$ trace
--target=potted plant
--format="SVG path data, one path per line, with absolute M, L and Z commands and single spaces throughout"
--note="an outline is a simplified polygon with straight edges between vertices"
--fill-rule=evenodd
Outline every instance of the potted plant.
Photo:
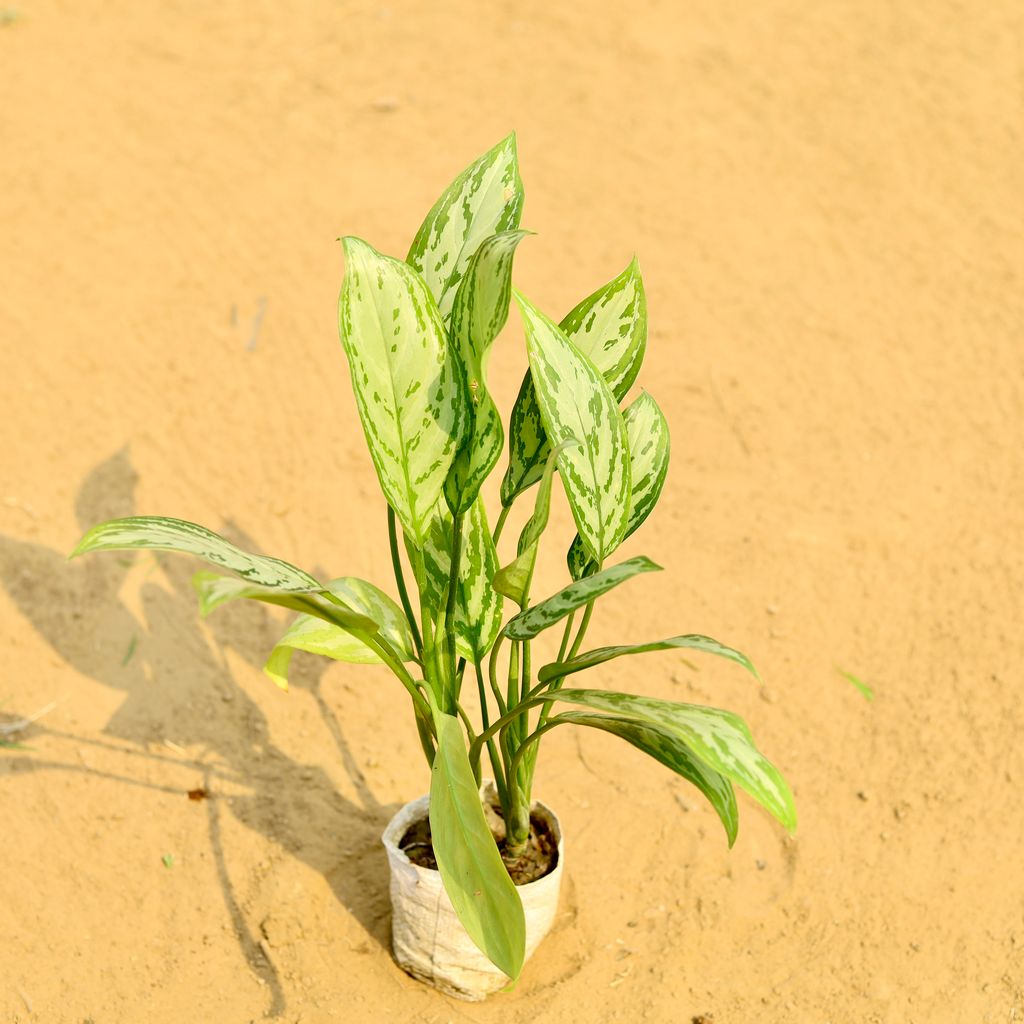
M 371 583 L 347 576 L 324 583 L 286 561 L 242 551 L 202 526 L 174 519 L 140 516 L 106 522 L 88 531 L 73 553 L 148 548 L 194 554 L 219 570 L 195 576 L 202 613 L 241 598 L 281 605 L 299 613 L 268 657 L 266 672 L 284 688 L 293 651 L 309 651 L 342 661 L 384 663 L 406 692 L 431 778 L 429 795 L 402 808 L 383 835 L 392 868 L 395 955 L 405 969 L 458 996 L 478 999 L 514 980 L 552 921 L 565 854 L 556 816 L 532 798 L 540 739 L 559 725 L 585 726 L 615 734 L 693 783 L 709 800 L 733 845 L 739 820 L 733 785 L 743 788 L 789 829 L 796 827 L 793 798 L 781 774 L 759 753 L 743 720 L 725 710 L 576 685 L 577 674 L 619 657 L 674 648 L 713 654 L 755 671 L 745 655 L 706 636 L 690 634 L 652 642 L 588 649 L 583 646 L 597 599 L 657 564 L 642 556 L 614 562 L 615 549 L 646 520 L 662 490 L 669 458 L 667 421 L 646 392 L 619 410 L 640 369 L 646 345 L 646 300 L 636 260 L 556 324 L 511 286 L 513 257 L 526 232 L 519 229 L 523 198 L 513 135 L 508 137 L 458 175 L 427 215 L 404 262 L 351 237 L 343 239 L 346 269 L 340 300 L 340 332 L 369 449 L 386 501 L 397 602 Z M 514 299 L 523 320 L 529 366 L 510 417 L 507 464 L 493 531 L 480 490 L 504 448 L 503 424 L 487 386 L 487 356 Z M 559 592 L 535 602 L 530 588 L 557 476 L 579 530 L 567 554 L 569 581 Z M 511 557 L 500 558 L 497 546 L 512 505 L 536 485 L 533 509 Z M 462 695 L 467 676 L 475 683 L 479 718 L 471 718 Z M 546 641 L 551 659 L 535 668 Z M 484 784 L 484 757 L 494 780 Z

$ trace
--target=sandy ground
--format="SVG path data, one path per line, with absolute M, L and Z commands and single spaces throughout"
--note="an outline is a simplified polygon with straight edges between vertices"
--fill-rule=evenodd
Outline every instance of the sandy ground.
M 592 1022 L 1005 1022 L 1024 1019 L 1022 588 L 1024 352 L 1024 11 L 1011 2 L 640 3 L 598 6 L 542 3 L 23 3 L 0 14 L 0 404 L 0 653 L 3 720 L 59 702 L 23 739 L 29 750 L 0 752 L 0 1021 L 60 1024 L 205 1021 Z M 764 690 L 727 666 L 655 654 L 596 676 L 606 684 L 736 708 L 794 784 L 802 825 L 791 841 L 748 801 L 733 852 L 693 790 L 611 737 L 554 732 L 542 756 L 538 794 L 560 811 L 569 838 L 568 879 L 556 928 L 513 992 L 476 1007 L 451 1001 L 406 978 L 390 961 L 385 859 L 377 838 L 392 810 L 428 787 L 410 715 L 394 719 L 398 687 L 377 671 L 304 661 L 293 692 L 281 695 L 259 672 L 281 618 L 256 607 L 231 608 L 200 624 L 183 559 L 105 556 L 69 565 L 64 558 L 86 525 L 134 510 L 191 518 L 313 570 L 389 580 L 384 511 L 355 413 L 334 321 L 345 232 L 401 255 L 430 202 L 458 169 L 512 128 L 518 130 L 531 238 L 518 256 L 518 286 L 557 317 L 639 252 L 649 292 L 651 339 L 642 380 L 668 411 L 675 458 L 660 508 L 623 554 L 649 553 L 667 568 L 606 599 L 591 634 L 596 643 L 704 631 L 748 650 L 763 672 Z M 508 410 L 524 366 L 515 316 L 495 356 L 494 386 Z M 557 587 L 569 516 L 560 508 L 538 593 Z M 836 669 L 857 673 L 878 695 L 868 704 Z

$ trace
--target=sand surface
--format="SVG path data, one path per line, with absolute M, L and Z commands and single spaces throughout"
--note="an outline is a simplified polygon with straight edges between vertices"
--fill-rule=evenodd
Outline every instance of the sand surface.
M 1024 12 L 1018 2 L 633 3 L 109 2 L 22 2 L 0 11 L 0 449 L 0 722 L 59 703 L 0 758 L 0 1021 L 57 1024 L 221 1022 L 629 1022 L 970 1024 L 1024 1020 L 1024 639 L 1024 460 Z M 661 654 L 605 667 L 594 683 L 735 708 L 794 784 L 801 826 L 792 840 L 746 799 L 734 850 L 693 789 L 611 737 L 556 730 L 542 752 L 537 793 L 560 812 L 568 839 L 567 880 L 556 928 L 513 992 L 476 1007 L 450 1001 L 406 977 L 391 962 L 382 827 L 397 806 L 427 790 L 428 776 L 399 688 L 379 671 L 303 660 L 291 694 L 280 694 L 259 670 L 285 617 L 253 605 L 198 620 L 185 559 L 107 555 L 69 564 L 64 558 L 88 524 L 133 510 L 190 518 L 315 571 L 390 581 L 383 505 L 357 420 L 335 324 L 344 233 L 401 256 L 427 207 L 457 170 L 514 127 L 528 194 L 516 283 L 556 318 L 639 254 L 649 294 L 651 337 L 642 381 L 668 412 L 675 457 L 659 509 L 622 554 L 650 554 L 666 568 L 605 599 L 590 634 L 595 644 L 703 631 L 749 651 L 766 680 L 763 689 L 727 664 Z M 507 412 L 524 369 L 521 328 L 514 314 L 495 355 L 492 384 Z M 559 587 L 570 518 L 560 503 L 536 593 Z M 853 672 L 877 691 L 870 704 L 836 670 Z

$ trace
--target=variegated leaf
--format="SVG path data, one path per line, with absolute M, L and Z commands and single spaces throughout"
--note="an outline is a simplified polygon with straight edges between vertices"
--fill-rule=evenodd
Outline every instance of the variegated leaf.
M 407 534 L 418 547 L 422 545 L 429 519 L 467 427 L 468 399 L 464 381 L 434 301 L 422 279 L 405 263 L 380 254 L 360 239 L 344 238 L 347 267 L 339 308 L 340 333 L 350 365 L 354 393 L 369 448 L 384 493 Z
M 512 264 L 516 247 L 529 232 L 510 231 L 492 236 L 481 244 L 472 258 L 456 294 L 450 327 L 451 343 L 462 362 L 470 394 L 469 423 L 466 440 L 457 454 L 445 484 L 446 499 L 453 512 L 465 512 L 476 498 L 482 484 L 498 460 L 505 439 L 500 416 L 486 384 L 486 367 L 491 345 L 507 320 L 511 289 Z
M 273 649 L 264 670 L 277 685 L 287 690 L 287 672 L 293 651 L 300 650 L 348 663 L 380 664 L 383 659 L 359 636 L 310 615 L 299 614 Z M 326 589 L 353 610 L 368 617 L 378 624 L 380 635 L 403 661 L 415 661 L 414 645 L 408 623 L 400 607 L 386 594 L 369 582 L 353 577 L 344 577 L 328 582 Z
M 636 378 L 645 352 L 647 336 L 647 318 L 646 299 L 638 264 L 635 258 L 620 275 L 585 299 L 562 320 L 559 326 L 572 343 L 598 367 L 618 400 L 622 399 Z M 505 507 L 540 478 L 547 457 L 548 445 L 530 372 L 525 377 L 511 415 L 509 443 L 509 465 L 502 483 L 501 500 Z
M 625 426 L 614 396 L 595 365 L 577 350 L 556 325 L 518 292 L 514 293 L 523 315 L 531 373 L 546 433 L 554 445 L 576 438 L 583 444 L 562 449 L 557 458 L 560 475 L 579 532 L 594 558 L 600 562 L 620 544 L 629 522 L 630 468 Z
M 490 582 L 498 568 L 497 555 L 491 536 L 482 499 L 478 497 L 464 518 L 454 625 L 457 653 L 472 661 L 483 660 L 501 629 L 503 601 Z M 421 551 L 424 577 L 418 582 L 428 607 L 442 609 L 446 602 L 450 576 L 452 540 L 452 516 L 442 501 L 437 507 Z
M 667 423 L 656 401 L 645 391 L 623 411 L 630 457 L 631 491 L 628 524 L 624 540 L 634 533 L 650 514 L 660 496 L 668 470 L 670 443 Z M 567 559 L 571 575 L 575 579 L 597 570 L 597 565 L 588 554 L 581 538 L 578 534 L 569 549 Z
M 721 709 L 692 705 L 609 691 L 563 689 L 556 691 L 558 701 L 630 718 L 674 734 L 703 763 L 744 789 L 790 831 L 796 828 L 796 811 L 791 791 L 781 774 L 757 749 L 747 726 L 737 715 Z
M 625 740 L 695 785 L 706 797 L 720 819 L 725 829 L 729 847 L 734 845 L 738 832 L 738 809 L 732 785 L 729 780 L 703 763 L 672 733 L 651 724 L 643 724 L 631 719 L 617 716 L 589 714 L 585 712 L 565 712 L 558 715 L 559 720 L 604 730 Z
M 735 662 L 748 670 L 755 678 L 759 678 L 756 669 L 748 657 L 741 652 L 703 635 L 692 634 L 677 636 L 660 641 L 644 644 L 603 647 L 586 652 L 568 661 L 551 663 L 542 667 L 538 674 L 538 681 L 544 682 L 588 669 L 621 656 L 672 649 L 694 650 L 719 656 Z
M 289 591 L 211 572 L 202 571 L 195 574 L 192 581 L 199 598 L 200 614 L 205 617 L 218 607 L 233 600 L 248 599 L 276 605 L 306 614 L 359 636 L 364 641 L 379 633 L 378 623 L 373 619 L 350 607 L 343 601 L 329 597 L 326 587 L 321 586 L 320 591 L 315 593 Z
M 471 258 L 481 243 L 491 235 L 517 228 L 521 217 L 524 195 L 518 167 L 515 135 L 511 134 L 468 167 L 450 184 L 427 215 L 409 250 L 407 262 L 420 272 L 434 296 L 446 322 L 453 307 L 456 292 Z
M 219 535 L 197 524 L 173 518 L 152 516 L 135 516 L 105 522 L 94 527 L 85 534 L 71 554 L 71 558 L 93 551 L 145 549 L 171 551 L 195 556 L 211 564 L 235 574 L 250 583 L 292 592 L 319 591 L 323 585 L 309 574 L 286 562 L 272 557 L 252 554 L 241 550 Z
M 494 589 L 515 601 L 521 608 L 526 606 L 539 548 L 539 541 L 548 523 L 553 476 L 557 457 L 563 447 L 581 444 L 577 440 L 571 439 L 552 451 L 549 456 L 537 495 L 534 512 L 519 537 L 517 556 L 514 560 L 495 574 L 492 582 Z
M 571 612 L 595 600 L 623 582 L 640 573 L 661 570 L 660 566 L 644 556 L 638 556 L 570 584 L 551 597 L 523 611 L 509 621 L 504 630 L 506 636 L 513 640 L 529 640 L 562 619 Z
M 484 815 L 480 795 L 468 756 L 462 727 L 457 718 L 434 712 L 438 745 L 432 768 L 429 817 L 432 843 L 442 881 L 460 922 L 477 947 L 502 971 L 513 980 L 519 976 L 525 955 L 525 919 L 519 895 L 504 865 Z

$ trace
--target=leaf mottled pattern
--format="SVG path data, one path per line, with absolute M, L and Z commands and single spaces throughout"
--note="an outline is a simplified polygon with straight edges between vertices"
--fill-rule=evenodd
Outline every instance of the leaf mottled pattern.
M 563 448 L 556 457 L 559 471 L 578 529 L 593 557 L 600 563 L 621 541 L 628 525 L 630 470 L 625 426 L 614 395 L 598 369 L 583 355 L 554 323 L 519 293 L 514 293 L 524 321 L 531 374 L 546 434 L 556 446 L 573 439 L 581 443 Z
M 357 406 L 372 459 L 384 494 L 405 530 L 418 546 L 422 545 L 428 520 L 465 433 L 468 413 L 464 379 L 432 295 L 421 278 L 407 263 L 382 255 L 360 239 L 348 238 L 344 240 L 347 268 L 339 306 L 340 335 L 349 361 Z
M 406 261 L 420 272 L 435 298 L 442 317 L 447 321 L 453 306 L 456 293 L 470 260 L 481 243 L 491 235 L 518 228 L 525 196 L 519 173 L 515 136 L 510 134 L 459 174 L 442 194 L 429 212 L 414 238 Z

